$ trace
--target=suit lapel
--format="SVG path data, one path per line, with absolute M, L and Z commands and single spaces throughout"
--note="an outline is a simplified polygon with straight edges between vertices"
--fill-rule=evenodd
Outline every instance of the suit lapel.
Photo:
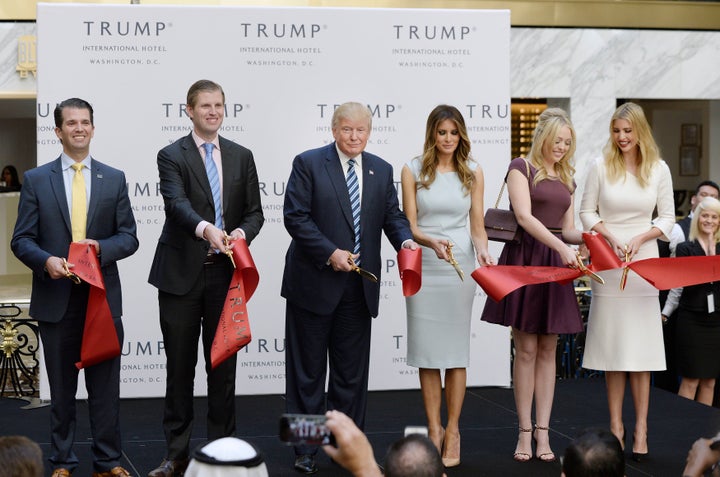
M 91 188 L 89 204 L 88 205 L 86 230 L 90 232 L 95 215 L 100 198 L 104 191 L 103 165 L 93 158 L 92 157 L 91 166 Z
M 68 206 L 67 197 L 65 192 L 64 179 L 62 168 L 62 162 L 59 157 L 52 166 L 50 180 L 54 196 L 62 212 L 62 216 L 68 232 L 71 232 L 70 212 Z
M 209 204 L 214 210 L 214 203 L 211 190 L 204 163 L 204 159 L 201 155 L 193 139 L 191 134 L 185 137 L 185 140 L 182 145 L 183 149 L 183 157 L 187 164 L 188 168 L 197 180 L 206 196 Z
M 222 171 L 222 197 L 223 217 L 226 217 L 226 212 L 227 212 L 230 200 L 229 196 L 231 191 L 230 183 L 231 185 L 235 179 L 240 179 L 234 176 L 235 171 L 239 164 L 238 158 L 233 155 L 230 147 L 226 147 L 228 141 L 218 135 L 221 153 Z
M 345 174 L 341 165 L 339 156 L 333 142 L 329 147 L 326 157 L 326 167 L 331 183 L 334 188 L 342 211 L 348 225 L 352 228 L 353 224 L 352 212 Z

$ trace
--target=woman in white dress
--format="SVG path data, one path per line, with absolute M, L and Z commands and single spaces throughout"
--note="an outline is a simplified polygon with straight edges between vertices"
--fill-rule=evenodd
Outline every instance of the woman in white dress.
M 430 113 L 427 122 L 423 154 L 404 166 L 401 173 L 403 208 L 411 226 L 414 240 L 423 247 L 422 257 L 423 281 L 420 291 L 406 300 L 408 333 L 407 364 L 419 368 L 419 375 L 430 438 L 441 453 L 445 467 L 457 466 L 460 462 L 460 443 L 459 420 L 466 388 L 466 369 L 469 363 L 470 322 L 476 285 L 469 275 L 478 262 L 483 265 L 493 263 L 488 251 L 488 239 L 484 228 L 483 205 L 484 178 L 481 167 L 470 158 L 470 144 L 464 120 L 460 112 L 454 106 L 440 105 Z M 441 372 L 445 369 L 445 392 L 447 407 L 447 423 L 444 429 L 441 420 L 441 407 L 443 386 Z M 462 281 L 450 263 L 451 253 L 465 274 Z
M 610 122 L 610 137 L 603 151 L 604 157 L 589 168 L 579 215 L 585 228 L 601 234 L 622 260 L 637 260 L 659 256 L 656 239 L 667 240 L 675 222 L 672 180 L 668 166 L 661 158 L 642 108 L 635 103 L 625 103 L 616 110 Z M 629 379 L 636 415 L 632 447 L 633 457 L 637 462 L 647 455 L 647 418 L 649 403 L 650 371 L 665 370 L 662 324 L 657 290 L 633 272 L 628 274 L 624 291 L 620 290 L 621 268 L 602 272 L 605 284 L 592 283 L 592 294 L 583 364 L 584 368 L 605 371 L 611 430 L 624 446 L 625 429 L 622 419 L 622 407 L 626 383 Z M 652 216 L 657 208 L 657 217 Z

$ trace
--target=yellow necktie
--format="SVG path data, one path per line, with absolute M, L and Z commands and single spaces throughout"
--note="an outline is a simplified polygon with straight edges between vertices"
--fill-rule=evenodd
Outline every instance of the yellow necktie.
M 71 166 L 75 171 L 72 183 L 72 195 L 71 199 L 72 203 L 71 213 L 72 235 L 72 240 L 76 242 L 84 239 L 86 232 L 87 208 L 86 189 L 84 177 L 82 171 L 84 164 L 76 163 Z

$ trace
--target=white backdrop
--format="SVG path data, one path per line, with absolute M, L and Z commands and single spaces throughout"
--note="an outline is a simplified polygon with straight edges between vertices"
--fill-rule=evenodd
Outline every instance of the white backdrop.
M 57 157 L 62 149 L 54 134 L 52 112 L 56 103 L 73 95 L 88 100 L 95 109 L 96 134 L 90 150 L 94 158 L 125 170 L 141 246 L 135 255 L 120 262 L 123 286 L 125 339 L 123 346 L 121 396 L 164 396 L 164 355 L 158 317 L 156 290 L 147 283 L 147 276 L 164 218 L 156 165 L 156 151 L 189 132 L 192 124 L 183 110 L 186 91 L 195 80 L 206 77 L 223 85 L 228 110 L 221 134 L 253 150 L 257 164 L 266 223 L 251 248 L 260 276 L 260 285 L 248 307 L 254 340 L 239 354 L 237 380 L 238 394 L 284 393 L 284 301 L 279 295 L 284 256 L 289 238 L 282 224 L 283 195 L 292 160 L 296 153 L 333 141 L 329 124 L 334 106 L 349 100 L 366 103 L 373 113 L 373 129 L 367 149 L 394 164 L 397 183 L 402 165 L 422 150 L 426 117 L 435 104 L 455 104 L 465 117 L 473 144 L 473 155 L 484 168 L 486 179 L 486 206 L 493 204 L 510 156 L 509 59 L 510 20 L 508 11 L 387 9 L 207 7 L 117 5 L 38 4 L 38 161 L 43 164 Z M 384 241 L 380 315 L 373 324 L 370 389 L 418 388 L 417 371 L 405 365 L 405 307 L 393 249 Z M 507 328 L 480 323 L 479 316 L 486 297 L 478 287 L 472 330 L 469 385 L 509 385 L 509 336 Z M 196 395 L 205 394 L 202 356 L 196 374 Z M 496 257 L 501 248 L 492 245 Z

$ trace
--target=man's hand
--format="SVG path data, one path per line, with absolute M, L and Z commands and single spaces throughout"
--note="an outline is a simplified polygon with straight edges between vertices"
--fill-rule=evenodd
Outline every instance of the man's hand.
M 332 267 L 334 271 L 350 272 L 354 270 L 353 269 L 349 262 L 348 257 L 352 256 L 353 260 L 357 259 L 359 255 L 357 254 L 353 255 L 348 251 L 337 248 L 332 254 L 329 259 L 329 263 Z
M 374 457 L 372 448 L 366 436 L 347 415 L 339 411 L 328 411 L 326 425 L 331 432 L 335 439 L 335 446 L 329 445 L 323 446 L 323 450 L 336 462 L 349 471 L 356 477 L 381 477 L 382 473 Z
M 208 224 L 205 228 L 203 232 L 203 238 L 209 242 L 212 249 L 218 250 L 223 253 L 227 250 L 225 243 L 225 239 L 226 235 L 224 231 L 218 228 L 212 224 Z
M 415 250 L 419 248 L 419 246 L 415 241 L 411 240 L 407 240 L 402 244 L 402 248 L 410 249 L 411 250 Z
M 100 250 L 100 245 L 98 241 L 91 239 L 86 238 L 77 242 L 77 243 L 86 244 L 92 245 L 95 249 L 97 255 L 99 256 L 101 251 Z
M 65 278 L 67 273 L 65 266 L 65 259 L 58 257 L 52 256 L 47 259 L 45 265 L 45 269 L 50 277 L 53 279 Z M 70 269 L 75 265 L 68 263 L 67 265 Z

